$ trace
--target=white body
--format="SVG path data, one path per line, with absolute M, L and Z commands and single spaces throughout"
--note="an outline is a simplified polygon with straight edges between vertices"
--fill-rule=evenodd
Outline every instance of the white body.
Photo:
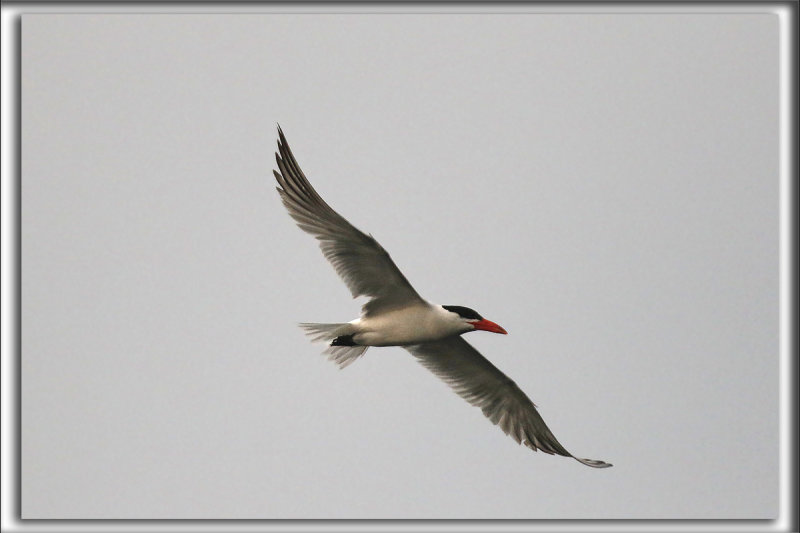
M 385 311 L 375 315 L 366 316 L 350 322 L 353 328 L 352 332 L 354 342 L 360 345 L 369 346 L 404 346 L 440 340 L 446 337 L 472 331 L 472 327 L 455 314 L 446 310 L 440 306 L 424 302 L 397 309 Z

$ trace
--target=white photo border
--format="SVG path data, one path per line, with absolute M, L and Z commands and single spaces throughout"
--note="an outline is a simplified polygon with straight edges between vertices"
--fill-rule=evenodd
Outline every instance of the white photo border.
M 2 432 L 0 522 L 1 531 L 43 532 L 140 531 L 290 531 L 294 532 L 341 531 L 498 531 L 577 531 L 688 531 L 709 532 L 732 531 L 799 531 L 796 503 L 798 494 L 797 457 L 797 313 L 798 137 L 798 2 L 547 2 L 389 2 L 172 2 L 6 2 L 2 4 L 2 294 Z M 779 517 L 771 520 L 299 520 L 21 520 L 20 485 L 21 293 L 21 148 L 20 73 L 21 17 L 22 13 L 277 13 L 564 13 L 775 13 L 780 18 L 780 229 L 780 484 Z

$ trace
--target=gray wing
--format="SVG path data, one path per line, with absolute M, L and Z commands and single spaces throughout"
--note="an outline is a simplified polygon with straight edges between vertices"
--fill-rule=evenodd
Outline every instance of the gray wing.
M 273 171 L 279 185 L 277 189 L 286 208 L 301 229 L 315 236 L 320 242 L 320 249 L 350 290 L 354 298 L 363 295 L 372 299 L 363 306 L 364 315 L 394 307 L 399 307 L 422 299 L 399 270 L 383 247 L 371 236 L 365 234 L 353 226 L 329 206 L 312 187 L 298 165 L 279 126 L 278 152 L 276 152 L 276 160 L 280 171 Z
M 479 407 L 487 418 L 518 442 L 535 451 L 540 450 L 546 453 L 570 457 L 586 465 L 597 468 L 613 466 L 603 461 L 579 458 L 572 455 L 560 444 L 546 424 L 533 403 L 510 378 L 504 374 L 460 336 L 452 336 L 439 341 L 415 345 L 406 347 L 421 363 L 449 385 L 459 395 L 473 405 Z

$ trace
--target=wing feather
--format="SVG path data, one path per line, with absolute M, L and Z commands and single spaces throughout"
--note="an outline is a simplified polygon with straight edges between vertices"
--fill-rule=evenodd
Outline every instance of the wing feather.
M 362 307 L 365 315 L 422 300 L 382 246 L 370 235 L 365 234 L 353 226 L 326 203 L 309 183 L 292 153 L 281 129 L 279 128 L 278 152 L 275 153 L 278 170 L 273 172 L 278 184 L 277 190 L 285 207 L 300 228 L 316 237 L 320 242 L 320 249 L 350 290 L 353 297 L 366 296 L 371 299 Z
M 597 468 L 613 466 L 603 461 L 575 457 L 564 448 L 552 433 L 537 410 L 535 405 L 513 381 L 496 367 L 460 336 L 453 336 L 437 341 L 406 347 L 422 364 L 449 385 L 454 391 L 471 404 L 480 408 L 487 418 L 515 440 L 531 449 L 573 458 L 586 465 Z

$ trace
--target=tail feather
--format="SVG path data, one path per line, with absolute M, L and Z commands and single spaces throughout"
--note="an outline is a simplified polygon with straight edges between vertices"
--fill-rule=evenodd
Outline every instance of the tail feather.
M 350 323 L 302 323 L 298 325 L 307 332 L 306 333 L 310 338 L 312 342 L 329 342 L 341 335 L 347 334 L 352 327 Z
M 324 342 L 330 345 L 323 353 L 328 355 L 328 359 L 336 363 L 340 368 L 344 368 L 350 364 L 363 354 L 368 348 L 368 346 L 356 345 L 351 346 L 341 345 L 331 345 L 332 342 L 339 337 L 353 334 L 353 328 L 352 324 L 346 323 L 301 323 L 300 326 L 306 333 L 313 342 Z
M 368 348 L 368 346 L 357 345 L 353 346 L 331 346 L 322 353 L 328 354 L 328 359 L 336 363 L 340 368 L 344 368 L 353 362 L 365 352 Z

